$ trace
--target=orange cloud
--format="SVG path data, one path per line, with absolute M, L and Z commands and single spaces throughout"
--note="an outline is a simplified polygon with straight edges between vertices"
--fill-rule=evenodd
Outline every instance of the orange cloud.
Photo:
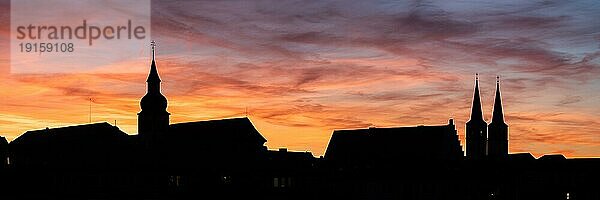
M 532 152 L 537 156 L 549 153 L 563 153 L 571 157 L 600 155 L 600 107 L 597 94 L 599 69 L 598 39 L 586 38 L 596 26 L 579 24 L 565 25 L 578 16 L 562 17 L 556 8 L 557 16 L 540 16 L 520 10 L 518 16 L 499 14 L 493 9 L 485 14 L 453 10 L 442 5 L 418 6 L 399 4 L 391 11 L 369 3 L 362 5 L 347 3 L 325 7 L 318 2 L 290 6 L 285 2 L 269 2 L 268 6 L 258 3 L 242 8 L 230 2 L 203 3 L 162 1 L 153 3 L 153 38 L 159 41 L 158 65 L 162 80 L 163 92 L 168 97 L 172 123 L 248 115 L 267 140 L 270 148 L 287 147 L 293 150 L 307 150 L 319 155 L 323 154 L 333 129 L 399 126 L 446 123 L 453 116 L 464 147 L 464 124 L 468 117 L 472 94 L 473 74 L 480 71 L 484 114 L 489 119 L 492 107 L 496 74 L 502 75 L 502 89 L 507 123 L 510 127 L 510 152 Z M 88 122 L 91 97 L 92 121 L 115 121 L 127 133 L 136 134 L 140 98 L 144 95 L 148 60 L 142 53 L 140 57 L 109 65 L 89 73 L 40 75 L 30 74 L 2 74 L 0 85 L 0 133 L 13 139 L 26 130 Z M 0 31 L 0 47 L 6 47 L 8 30 Z M 561 44 L 562 37 L 574 41 L 587 41 L 580 44 Z M 8 59 L 0 59 L 0 69 L 8 69 Z M 7 57 L 8 51 L 0 49 L 0 56 Z M 0 14 L 0 19 L 7 19 L 6 14 Z

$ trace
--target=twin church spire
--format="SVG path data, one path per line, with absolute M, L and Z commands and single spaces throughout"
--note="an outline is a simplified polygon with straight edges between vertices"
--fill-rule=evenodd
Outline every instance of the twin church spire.
M 485 120 L 483 115 L 479 87 L 479 76 L 476 74 L 475 86 L 471 111 L 471 117 L 466 126 L 466 144 L 467 158 L 470 159 L 485 159 L 484 158 L 499 159 L 505 158 L 508 154 L 508 126 L 504 121 L 504 117 L 500 91 L 500 83 L 498 75 L 496 78 L 496 90 L 492 116 L 491 123 L 488 125 Z
M 476 79 L 473 99 L 470 120 L 485 121 L 483 114 L 480 95 L 479 86 L 479 77 L 476 73 Z M 500 123 L 504 123 L 504 118 L 503 109 L 500 91 L 500 83 L 499 76 L 496 76 L 496 90 L 492 118 L 492 122 Z

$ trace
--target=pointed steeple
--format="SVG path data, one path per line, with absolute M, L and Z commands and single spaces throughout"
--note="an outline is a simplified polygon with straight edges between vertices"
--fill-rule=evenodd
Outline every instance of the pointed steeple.
M 483 117 L 480 94 L 479 90 L 479 86 L 478 81 L 479 83 L 478 74 L 476 74 L 476 79 L 474 93 L 472 105 L 471 116 L 469 121 L 485 121 Z
M 140 103 L 143 112 L 166 112 L 167 103 L 167 99 L 161 94 L 161 81 L 159 77 L 156 65 L 155 56 L 155 52 L 156 42 L 152 41 L 151 44 L 153 56 L 152 57 L 152 63 L 150 68 L 150 72 L 147 79 L 147 93 L 142 99 Z
M 488 157 L 491 159 L 505 159 L 508 154 L 508 125 L 504 122 L 503 108 L 501 100 L 499 77 L 497 77 L 495 98 L 494 102 L 492 118 L 491 122 L 488 127 L 488 141 L 487 145 L 488 153 Z
M 467 159 L 481 159 L 485 158 L 486 154 L 487 136 L 487 124 L 484 119 L 482 110 L 480 94 L 479 87 L 479 83 L 478 74 L 476 74 L 475 86 L 472 105 L 471 116 L 469 120 L 466 124 L 466 149 Z
M 140 101 L 141 110 L 138 114 L 138 134 L 143 137 L 147 144 L 156 140 L 159 135 L 167 132 L 169 125 L 169 114 L 167 111 L 168 102 L 165 96 L 161 92 L 161 81 L 158 74 L 155 57 L 155 53 L 156 41 L 151 41 L 152 53 L 152 60 L 149 74 L 147 80 L 147 91 Z
M 493 111 L 492 119 L 492 123 L 504 123 L 503 107 L 502 105 L 500 89 L 500 85 L 499 76 L 497 76 L 496 92 L 495 97 Z
M 148 74 L 147 82 L 150 83 L 157 83 L 161 82 L 160 77 L 159 77 L 156 65 L 155 56 L 155 52 L 156 42 L 154 41 L 151 42 L 152 52 L 152 61 L 149 76 Z

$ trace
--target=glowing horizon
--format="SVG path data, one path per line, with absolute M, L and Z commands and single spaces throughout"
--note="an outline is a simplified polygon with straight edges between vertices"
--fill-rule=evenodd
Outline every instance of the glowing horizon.
M 509 127 L 509 152 L 530 152 L 536 156 L 559 153 L 569 157 L 600 157 L 600 49 L 600 24 L 593 22 L 600 17 L 599 6 L 590 1 L 551 3 L 544 4 L 516 2 L 494 3 L 427 3 L 423 5 L 389 2 L 384 5 L 366 2 L 345 3 L 333 2 L 296 3 L 292 2 L 188 2 L 154 1 L 152 5 L 152 38 L 158 42 L 157 65 L 162 81 L 162 90 L 169 102 L 172 123 L 244 116 L 247 108 L 248 116 L 267 141 L 267 146 L 273 150 L 280 147 L 322 155 L 334 129 L 447 124 L 449 118 L 453 118 L 464 150 L 465 123 L 469 117 L 474 84 L 474 74 L 479 73 L 484 118 L 490 122 L 497 74 L 500 76 L 505 119 Z M 9 37 L 8 2 L 2 0 L 0 19 L 0 105 L 0 135 L 11 140 L 28 130 L 89 123 L 89 98 L 92 98 L 92 121 L 116 122 L 120 128 L 131 135 L 136 133 L 140 98 L 145 94 L 145 82 L 150 64 L 150 47 L 140 49 L 138 57 L 105 66 L 89 73 L 37 74 L 9 74 Z

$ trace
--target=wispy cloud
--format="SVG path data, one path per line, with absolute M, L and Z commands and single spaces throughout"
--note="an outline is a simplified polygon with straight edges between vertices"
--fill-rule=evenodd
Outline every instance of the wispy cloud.
M 244 115 L 248 113 L 259 129 L 267 138 L 271 147 L 283 146 L 322 154 L 333 129 L 446 123 L 449 117 L 455 118 L 460 136 L 464 142 L 464 123 L 468 118 L 472 94 L 473 73 L 480 72 L 485 118 L 490 116 L 496 75 L 501 75 L 504 104 L 511 135 L 511 151 L 530 151 L 538 155 L 546 153 L 564 153 L 570 156 L 600 155 L 598 101 L 597 89 L 600 85 L 600 24 L 594 22 L 600 17 L 600 6 L 589 1 L 555 2 L 494 1 L 469 3 L 417 1 L 413 2 L 283 1 L 153 1 L 152 38 L 159 41 L 158 64 L 173 122 L 178 122 Z M 117 121 L 124 130 L 135 134 L 139 98 L 144 94 L 147 69 L 129 67 L 128 63 L 141 61 L 134 59 L 88 74 L 9 75 L 1 83 L 0 131 L 13 137 L 32 127 L 88 122 L 89 98 L 93 98 L 92 107 L 93 120 Z M 0 47 L 7 46 L 8 28 L 0 31 Z M 7 20 L 0 20 L 0 28 L 8 27 Z M 1 1 L 0 8 L 7 11 L 7 1 Z M 0 60 L 0 68 L 8 68 L 7 61 Z M 0 19 L 8 19 L 7 12 L 0 12 Z M 110 71 L 120 70 L 125 73 L 105 73 L 101 70 Z M 0 56 L 8 55 L 3 47 Z

